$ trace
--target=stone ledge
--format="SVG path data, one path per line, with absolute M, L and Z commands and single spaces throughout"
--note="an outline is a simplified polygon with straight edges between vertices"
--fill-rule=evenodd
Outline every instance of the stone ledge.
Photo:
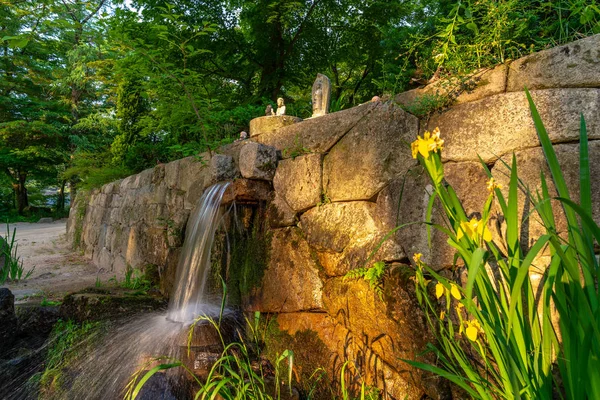
M 415 105 L 419 98 L 426 95 L 441 96 L 450 96 L 455 97 L 453 104 L 455 105 L 475 101 L 497 94 L 505 92 L 507 82 L 508 64 L 503 64 L 492 68 L 479 71 L 468 77 L 463 84 L 458 79 L 452 80 L 441 80 L 428 85 L 422 88 L 413 89 L 396 95 L 394 100 L 401 105 L 407 107 Z
M 600 33 L 592 36 L 523 57 L 511 63 L 508 76 L 507 92 L 520 91 L 525 87 L 529 89 L 592 87 L 600 87 Z
M 282 115 L 284 116 L 267 116 L 255 118 L 250 121 L 250 137 L 254 137 L 263 134 L 274 132 L 286 126 L 294 124 L 302 121 L 302 119 L 294 116 Z
M 444 161 L 479 161 L 478 155 L 487 163 L 493 162 L 504 155 L 519 150 L 534 147 L 540 145 L 531 115 L 525 92 L 501 93 L 478 101 L 455 106 L 444 113 L 433 115 L 421 130 L 439 128 L 445 141 L 443 155 Z M 553 143 L 577 142 L 579 138 L 580 112 L 585 116 L 590 139 L 600 139 L 600 89 L 577 89 L 550 89 L 531 91 L 532 97 Z
M 296 155 L 312 152 L 323 153 L 328 151 L 349 131 L 364 117 L 377 107 L 380 103 L 368 103 L 348 109 L 318 117 L 305 120 L 300 123 L 286 126 L 275 132 L 266 133 L 252 138 L 258 142 L 272 146 L 281 151 L 284 158 L 290 158 Z

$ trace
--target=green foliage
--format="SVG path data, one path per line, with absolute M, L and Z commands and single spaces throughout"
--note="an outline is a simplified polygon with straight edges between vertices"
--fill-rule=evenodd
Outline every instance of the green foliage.
M 42 307 L 49 307 L 58 306 L 62 303 L 61 301 L 57 301 L 49 300 L 45 297 L 44 297 L 41 302 L 40 305 Z
M 456 76 L 463 76 L 477 69 L 492 66 L 552 46 L 568 42 L 600 32 L 600 8 L 596 1 L 578 0 L 561 0 L 549 2 L 541 2 L 537 0 L 493 0 L 473 1 L 456 0 L 449 2 L 433 2 L 428 19 L 412 35 L 412 41 L 405 44 L 406 52 L 402 55 L 413 58 L 418 71 L 418 78 L 449 75 Z
M 228 300 L 231 305 L 241 305 L 243 297 L 251 295 L 254 289 L 259 286 L 268 264 L 271 236 L 269 233 L 265 233 L 264 225 L 265 221 L 260 221 L 260 216 L 258 213 L 253 218 L 252 227 L 249 234 L 241 233 L 235 233 L 231 239 L 231 248 L 230 253 L 231 257 L 228 272 L 221 271 L 221 275 L 225 275 L 229 277 L 228 282 L 230 289 Z
M 296 135 L 293 146 L 284 148 L 282 151 L 283 158 L 290 158 L 294 159 L 302 155 L 308 154 L 311 152 L 309 148 L 304 147 L 299 136 L 300 135 Z
M 417 297 L 438 340 L 438 346 L 430 345 L 441 366 L 434 366 L 406 360 L 411 364 L 449 379 L 473 398 L 491 399 L 520 397 L 534 399 L 553 399 L 557 393 L 564 393 L 567 399 L 597 398 L 599 394 L 598 379 L 600 348 L 593 332 L 598 332 L 600 305 L 597 286 L 598 261 L 594 252 L 594 243 L 600 239 L 600 229 L 591 218 L 591 193 L 586 128 L 582 117 L 580 147 L 580 205 L 570 199 L 566 184 L 549 138 L 531 98 L 527 92 L 534 121 L 567 221 L 567 238 L 559 236 L 545 176 L 541 175 L 542 189 L 534 194 L 520 184 L 515 157 L 510 168 L 510 180 L 507 199 L 492 179 L 489 184 L 490 193 L 480 218 L 467 218 L 461 204 L 452 188 L 444 182 L 440 150 L 419 153 L 418 158 L 427 171 L 434 185 L 434 195 L 440 202 L 447 218 L 446 226 L 434 226 L 448 236 L 448 241 L 467 268 L 468 275 L 465 287 L 459 289 L 459 284 L 437 273 L 422 262 L 419 255 L 415 255 Z M 526 193 L 536 216 L 543 222 L 546 231 L 531 244 L 521 243 L 517 199 L 519 191 Z M 494 201 L 498 204 L 506 223 L 506 235 L 493 240 L 487 226 Z M 551 257 L 541 284 L 535 291 L 530 272 L 533 262 L 547 249 Z M 436 296 L 445 302 L 442 307 L 429 297 L 430 279 L 436 279 Z M 557 327 L 552 324 L 553 306 L 561 317 Z M 560 378 L 553 378 L 556 361 Z M 482 164 L 490 178 L 492 173 Z
M 20 280 L 29 278 L 34 271 L 35 267 L 26 272 L 23 266 L 23 261 L 18 254 L 18 245 L 16 242 L 16 226 L 13 230 L 11 235 L 9 223 L 6 223 L 6 236 L 0 238 L 0 285 L 4 284 L 7 281 L 17 282 Z
M 386 265 L 384 261 L 379 261 L 374 263 L 371 267 L 364 267 L 358 268 L 351 270 L 344 276 L 343 280 L 354 279 L 363 279 L 368 282 L 370 287 L 379 295 L 380 299 L 384 298 L 383 297 L 383 277 L 386 269 Z
M 146 274 L 139 269 L 135 268 L 128 267 L 125 274 L 124 280 L 120 284 L 121 287 L 128 289 L 136 290 L 142 292 L 146 292 L 152 287 L 152 283 L 150 279 L 146 275 Z
M 406 111 L 420 118 L 422 118 L 431 115 L 433 112 L 438 111 L 446 107 L 450 104 L 451 100 L 448 96 L 444 96 L 435 94 L 424 94 L 414 99 L 410 104 L 401 106 Z
M 84 190 L 88 190 L 100 187 L 105 184 L 125 177 L 131 174 L 131 170 L 124 166 L 111 164 L 111 153 L 107 152 L 82 152 L 74 153 L 71 163 L 71 167 L 66 170 L 62 175 L 64 179 L 70 180 L 76 178 L 80 180 L 79 187 Z
M 65 321 L 59 320 L 54 326 L 49 339 L 49 344 L 45 359 L 44 370 L 40 375 L 41 396 L 62 390 L 61 386 L 64 384 L 63 370 L 71 362 L 79 356 L 83 355 L 99 336 L 101 324 L 97 322 L 93 323 L 89 322 L 78 324 L 70 320 Z

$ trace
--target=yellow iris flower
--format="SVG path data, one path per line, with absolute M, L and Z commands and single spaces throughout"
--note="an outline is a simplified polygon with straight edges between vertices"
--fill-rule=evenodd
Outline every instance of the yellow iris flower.
M 465 235 L 474 241 L 478 241 L 479 238 L 482 237 L 484 241 L 491 241 L 492 237 L 491 233 L 488 228 L 487 225 L 477 218 L 473 217 L 470 221 L 463 221 L 460 223 L 460 227 L 457 233 L 457 239 L 459 240 Z
M 411 143 L 412 157 L 416 159 L 419 153 L 425 158 L 428 158 L 431 152 L 440 151 L 443 149 L 444 140 L 440 139 L 440 133 L 439 128 L 435 128 L 433 132 L 425 131 L 422 138 L 418 135 L 416 140 Z
M 460 300 L 462 297 L 457 285 L 451 283 L 450 288 L 450 293 L 455 299 Z M 436 293 L 436 298 L 440 299 L 439 298 L 446 293 L 447 289 L 446 288 L 443 284 L 438 282 L 435 289 Z
M 489 192 L 494 193 L 495 189 L 502 189 L 502 185 L 498 184 L 493 177 L 488 180 L 487 183 L 487 188 Z
M 421 263 L 422 253 L 416 253 L 413 255 L 413 259 L 416 264 L 420 264 Z
M 465 333 L 468 339 L 472 341 L 476 341 L 480 333 L 484 333 L 478 321 L 474 319 L 469 321 L 465 321 Z

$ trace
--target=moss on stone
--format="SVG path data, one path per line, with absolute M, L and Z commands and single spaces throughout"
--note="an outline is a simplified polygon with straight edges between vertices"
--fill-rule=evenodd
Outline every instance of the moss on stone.
M 271 241 L 271 234 L 267 231 L 263 216 L 263 210 L 255 208 L 249 228 L 241 232 L 234 232 L 230 237 L 230 257 L 226 273 L 229 293 L 228 302 L 231 305 L 242 305 L 244 298 L 252 294 L 253 290 L 260 286 L 265 270 L 268 266 Z
M 294 352 L 294 373 L 298 386 L 303 395 L 315 400 L 336 398 L 331 377 L 327 375 L 330 363 L 331 352 L 314 331 L 310 330 L 299 331 L 292 335 L 279 329 L 276 318 L 270 318 L 266 320 L 267 327 L 264 338 L 265 349 L 263 354 L 271 363 L 275 364 L 278 358 L 286 349 Z
M 77 197 L 75 202 L 76 208 L 74 215 L 74 224 L 73 249 L 78 249 L 81 245 L 83 230 L 83 225 L 86 213 L 87 208 L 90 198 L 90 191 L 80 190 Z

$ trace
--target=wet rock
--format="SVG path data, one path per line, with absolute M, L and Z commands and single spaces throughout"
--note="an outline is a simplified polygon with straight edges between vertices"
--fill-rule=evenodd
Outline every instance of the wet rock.
M 376 204 L 369 202 L 345 202 L 341 203 L 331 203 L 310 209 L 301 216 L 301 226 L 306 235 L 307 241 L 315 249 L 319 261 L 328 276 L 338 276 L 345 275 L 349 270 L 363 266 L 371 254 L 381 242 L 383 238 L 387 233 L 377 219 L 376 214 Z M 404 253 L 398 243 L 393 238 L 384 242 L 372 259 L 372 262 L 398 260 L 404 258 Z
M 323 156 L 320 154 L 310 154 L 291 159 L 287 159 L 280 162 L 273 181 L 273 185 L 276 192 L 290 207 L 295 212 L 301 212 L 315 206 L 321 201 L 322 189 L 322 162 Z
M 479 156 L 487 163 L 493 162 L 505 154 L 539 145 L 539 142 L 525 93 L 515 92 L 496 95 L 485 99 L 456 106 L 441 114 L 434 114 L 423 128 L 431 130 L 439 126 L 444 141 L 443 160 L 479 162 Z M 600 139 L 600 115 L 597 111 L 600 107 L 600 89 L 549 89 L 532 91 L 532 97 L 553 143 L 579 141 L 580 113 L 585 116 L 588 128 L 588 136 L 593 139 Z
M 17 331 L 17 319 L 15 314 L 14 301 L 14 296 L 10 290 L 6 288 L 0 288 L 0 350 L 6 351 L 16 339 L 15 335 Z
M 272 197 L 272 188 L 270 182 L 259 180 L 237 179 L 227 187 L 222 200 L 222 204 L 229 204 L 235 201 L 238 203 L 256 203 L 269 201 Z
M 79 322 L 86 321 L 94 321 L 110 319 L 115 319 L 140 313 L 166 308 L 166 301 L 162 298 L 140 294 L 121 292 L 112 292 L 105 290 L 97 290 L 89 289 L 86 291 L 67 295 L 64 299 L 60 307 L 60 316 L 65 319 L 72 319 Z
M 316 263 L 311 256 L 311 251 L 306 241 L 302 236 L 300 229 L 294 227 L 274 230 L 271 242 L 271 251 L 268 266 L 264 273 L 260 289 L 252 300 L 249 309 L 264 312 L 290 312 L 319 309 L 322 307 L 321 293 L 322 283 L 319 277 L 319 271 Z
M 33 334 L 37 336 L 45 336 L 51 333 L 53 327 L 60 318 L 59 307 L 55 306 L 25 305 L 21 305 L 18 309 L 19 332 L 20 331 L 22 335 L 29 335 Z
M 323 183 L 325 194 L 333 201 L 362 200 L 369 200 L 379 192 L 391 178 L 408 170 L 416 162 L 412 159 L 409 143 L 413 141 L 418 131 L 418 119 L 404 111 L 399 107 L 389 103 L 385 103 L 375 108 L 368 118 L 363 119 L 350 130 L 330 151 L 324 160 L 323 171 Z
M 239 167 L 243 177 L 249 179 L 253 179 L 272 180 L 277 166 L 277 151 L 273 147 L 250 141 L 249 141 L 240 149 L 239 160 Z
M 530 90 L 535 89 L 577 87 L 600 87 L 600 34 L 592 36 L 560 46 L 555 47 L 526 56 L 511 63 L 508 78 L 508 91 L 522 91 L 525 86 Z

